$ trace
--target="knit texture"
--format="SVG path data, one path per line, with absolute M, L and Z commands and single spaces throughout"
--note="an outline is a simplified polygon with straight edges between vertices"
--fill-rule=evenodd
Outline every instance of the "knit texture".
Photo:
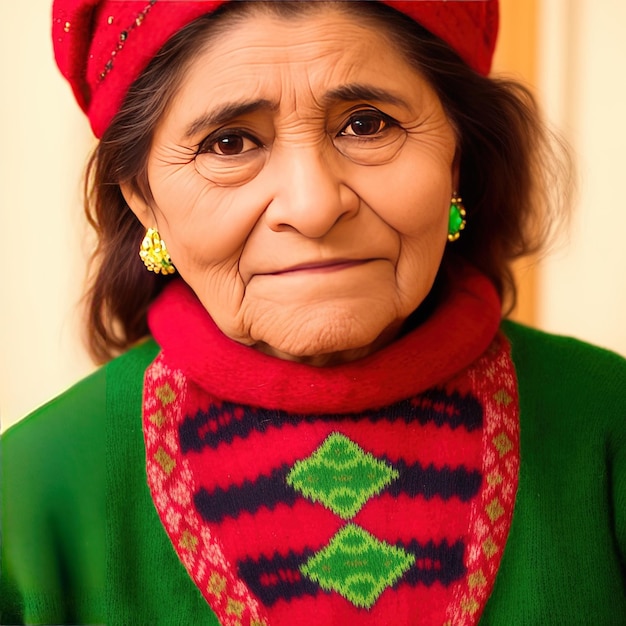
M 141 417 L 144 372 L 160 350 L 152 339 L 126 353 L 10 429 L 1 438 L 2 553 L 0 579 L 0 624 L 129 624 L 135 626 L 217 626 L 217 619 L 178 557 L 159 518 L 148 489 Z M 508 322 L 501 326 L 511 346 L 520 397 L 521 466 L 513 519 L 494 587 L 479 622 L 481 626 L 561 626 L 565 625 L 590 626 L 626 624 L 626 359 L 570 338 L 557 337 Z M 466 335 L 475 333 L 472 320 L 462 326 Z M 392 616 L 385 624 L 401 626 Z
M 224 338 L 192 293 L 181 283 L 170 286 L 150 310 L 150 324 L 164 352 L 147 371 L 144 393 L 144 425 L 148 477 L 156 507 L 177 554 L 223 624 L 315 624 L 323 615 L 328 623 L 382 624 L 392 616 L 405 624 L 476 624 L 491 589 L 508 532 L 516 490 L 518 465 L 518 408 L 515 376 L 506 341 L 493 339 L 499 316 L 499 303 L 489 282 L 469 269 L 427 323 L 366 360 L 331 368 L 314 368 L 271 358 Z M 218 366 L 235 356 L 239 375 L 232 378 Z M 453 332 L 469 322 L 475 331 L 460 338 Z M 189 330 L 196 337 L 192 347 L 183 335 Z M 237 401 L 245 388 L 249 404 Z M 460 358 L 472 365 L 458 371 Z
M 261 403 L 264 408 L 308 414 L 323 414 L 355 412 L 383 407 L 441 384 L 470 365 L 489 347 L 500 323 L 500 300 L 489 280 L 474 270 L 459 267 L 455 284 L 437 306 L 437 311 L 417 327 L 385 348 L 367 357 L 338 366 L 318 368 L 269 356 L 231 340 L 220 332 L 190 289 L 181 281 L 172 282 L 148 311 L 150 331 L 166 353 L 169 366 L 183 371 L 188 378 L 209 393 L 224 400 L 251 406 Z
M 499 338 L 481 359 L 442 388 L 364 414 L 304 415 L 222 402 L 186 380 L 182 371 L 170 369 L 163 353 L 147 371 L 144 398 L 144 430 L 147 454 L 147 473 L 155 504 L 176 552 L 222 624 L 300 624 L 338 623 L 381 624 L 393 619 L 402 624 L 476 624 L 491 589 L 509 529 L 517 483 L 518 459 L 518 408 L 515 378 L 506 343 Z

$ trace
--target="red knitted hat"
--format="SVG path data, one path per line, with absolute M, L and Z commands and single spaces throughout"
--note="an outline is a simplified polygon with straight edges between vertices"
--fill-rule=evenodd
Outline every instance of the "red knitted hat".
M 53 41 L 56 60 L 62 73 L 71 85 L 78 103 L 87 115 L 96 136 L 101 136 L 119 109 L 130 86 L 165 42 L 176 32 L 199 16 L 213 11 L 228 0 L 53 0 Z M 384 3 L 402 12 L 451 45 L 468 64 L 481 74 L 489 73 L 498 27 L 498 0 L 384 0 Z

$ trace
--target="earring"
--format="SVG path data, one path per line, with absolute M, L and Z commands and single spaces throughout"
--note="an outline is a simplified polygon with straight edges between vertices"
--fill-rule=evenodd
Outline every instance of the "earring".
M 462 199 L 455 192 L 452 197 L 449 211 L 449 218 L 448 233 L 447 237 L 450 242 L 456 241 L 460 236 L 460 232 L 466 227 L 466 211 L 462 203 Z
M 172 274 L 176 271 L 166 247 L 157 230 L 152 228 L 148 228 L 140 247 L 139 255 L 147 269 L 155 273 Z

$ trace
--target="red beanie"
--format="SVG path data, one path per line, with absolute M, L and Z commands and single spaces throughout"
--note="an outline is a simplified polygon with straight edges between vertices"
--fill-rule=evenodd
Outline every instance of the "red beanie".
M 101 137 L 120 107 L 130 86 L 145 68 L 156 53 L 173 34 L 195 19 L 216 9 L 228 0 L 53 0 L 53 42 L 56 61 L 62 73 L 71 85 L 78 103 L 87 115 L 96 136 Z M 486 75 L 490 69 L 498 26 L 498 0 L 384 0 L 384 3 L 402 12 L 445 41 L 477 72 Z

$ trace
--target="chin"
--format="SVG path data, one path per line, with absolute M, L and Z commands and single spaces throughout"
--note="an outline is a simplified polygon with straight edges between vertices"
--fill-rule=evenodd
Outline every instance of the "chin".
M 282 318 L 282 324 L 276 319 L 273 325 L 274 332 L 266 332 L 259 335 L 254 345 L 259 350 L 280 358 L 321 366 L 336 364 L 353 360 L 369 355 L 392 341 L 397 335 L 402 323 L 391 316 L 382 319 L 378 316 L 374 319 L 370 316 L 340 315 L 319 312 L 304 319 Z

